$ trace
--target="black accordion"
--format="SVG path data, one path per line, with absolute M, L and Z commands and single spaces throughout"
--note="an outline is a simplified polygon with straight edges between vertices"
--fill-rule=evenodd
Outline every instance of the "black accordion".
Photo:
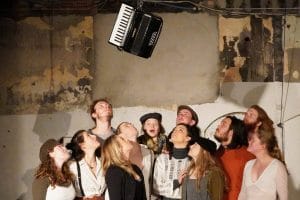
M 138 10 L 131 6 L 123 3 L 122 4 L 119 12 L 110 37 L 109 42 L 110 43 L 116 46 L 120 49 L 135 55 L 146 58 L 150 57 L 156 44 L 160 34 L 162 26 L 162 20 L 160 17 Z

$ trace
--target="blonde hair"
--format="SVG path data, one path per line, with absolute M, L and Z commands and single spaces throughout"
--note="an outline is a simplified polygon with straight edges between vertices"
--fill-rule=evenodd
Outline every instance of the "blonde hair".
M 125 158 L 123 154 L 121 144 L 118 140 L 123 138 L 117 135 L 112 135 L 105 141 L 102 150 L 102 164 L 104 175 L 105 175 L 109 167 L 113 165 L 121 168 L 134 177 L 135 180 L 141 180 L 141 178 L 133 169 L 130 161 L 126 159 Z

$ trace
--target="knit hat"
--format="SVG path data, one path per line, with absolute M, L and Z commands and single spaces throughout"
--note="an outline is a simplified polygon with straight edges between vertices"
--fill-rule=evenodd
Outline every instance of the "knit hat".
M 54 147 L 58 145 L 60 145 L 60 144 L 57 140 L 53 139 L 48 139 L 40 148 L 39 159 L 40 157 L 41 162 L 45 162 L 47 159 L 47 157 L 49 153 L 49 151 L 53 150 Z
M 206 138 L 202 137 L 195 137 L 194 136 L 193 141 L 197 143 L 204 149 L 212 154 L 214 154 L 216 152 L 217 148 L 216 144 L 214 144 L 216 143 Z
M 189 110 L 192 115 L 192 118 L 195 122 L 195 127 L 198 123 L 198 116 L 196 112 L 190 107 L 186 105 L 182 105 L 178 106 L 177 110 L 177 114 L 182 110 L 184 109 Z
M 153 112 L 155 113 L 148 113 L 144 115 L 141 117 L 140 116 L 140 121 L 142 124 L 148 119 L 152 118 L 158 120 L 159 123 L 161 123 L 162 117 L 163 116 L 159 113 Z

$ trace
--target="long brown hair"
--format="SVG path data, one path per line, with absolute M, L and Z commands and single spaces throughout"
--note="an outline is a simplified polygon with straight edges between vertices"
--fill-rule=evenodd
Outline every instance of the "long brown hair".
M 270 128 L 268 125 L 264 124 L 263 124 L 258 128 L 257 133 L 259 140 L 260 138 L 261 143 L 266 145 L 267 150 L 270 156 L 277 159 L 281 161 L 285 164 L 283 156 L 278 144 L 277 138 L 275 134 L 274 128 Z
M 129 174 L 133 176 L 135 180 L 141 180 L 141 178 L 133 169 L 130 161 L 124 158 L 121 145 L 118 139 L 121 139 L 121 137 L 117 135 L 113 135 L 111 136 L 105 140 L 102 150 L 102 167 L 104 175 L 105 175 L 109 167 L 113 165 L 121 168 Z
M 217 170 L 219 170 L 225 179 L 224 173 L 221 168 L 220 168 L 218 163 L 214 157 L 207 151 L 205 150 L 200 146 L 200 151 L 196 159 L 196 162 L 193 158 L 191 161 L 190 165 L 187 170 L 190 175 L 194 173 L 195 173 L 196 177 L 196 187 L 199 191 L 200 187 L 200 182 L 202 177 L 205 176 L 205 173 L 212 169 Z
M 48 153 L 47 157 L 46 161 L 45 161 L 40 164 L 36 173 L 35 176 L 36 179 L 42 178 L 46 178 L 50 181 L 50 185 L 54 187 L 55 187 L 55 185 L 65 186 L 69 186 L 72 183 L 73 179 L 73 175 L 70 171 L 67 162 L 64 163 L 62 167 L 61 171 L 59 170 L 55 164 L 55 163 L 54 159 L 49 156 L 49 154 Z M 53 151 L 53 149 L 49 151 Z

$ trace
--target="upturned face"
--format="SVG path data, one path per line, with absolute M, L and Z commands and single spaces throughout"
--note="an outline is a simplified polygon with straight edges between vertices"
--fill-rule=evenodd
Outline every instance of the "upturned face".
M 232 120 L 229 118 L 224 118 L 220 123 L 217 128 L 214 136 L 219 142 L 224 142 L 229 140 L 229 134 L 230 130 L 229 130 Z
M 191 139 L 188 135 L 188 131 L 186 127 L 183 125 L 177 125 L 174 129 L 171 134 L 171 138 L 170 140 L 174 145 L 179 144 L 187 144 L 190 139 Z
M 147 119 L 144 123 L 143 128 L 148 135 L 153 138 L 157 137 L 160 131 L 160 125 L 158 120 L 153 118 L 151 118 Z
M 93 118 L 98 119 L 96 118 L 107 117 L 112 118 L 113 114 L 112 108 L 111 104 L 108 103 L 104 101 L 100 101 L 94 106 L 94 110 L 95 110 L 93 114 L 92 115 Z
M 52 152 L 49 153 L 50 157 L 51 157 L 56 160 L 56 159 L 61 160 L 64 162 L 68 160 L 70 157 L 70 155 L 67 149 L 62 145 L 58 145 L 54 147 Z
M 136 138 L 138 135 L 138 131 L 135 126 L 131 123 L 127 122 L 123 122 L 120 126 L 120 129 L 122 137 L 124 137 L 128 139 L 132 138 Z
M 118 141 L 122 149 L 122 152 L 126 159 L 129 159 L 129 155 L 131 150 L 132 150 L 133 146 L 131 142 L 125 138 L 124 138 L 120 136 L 118 136 Z
M 244 116 L 243 122 L 244 120 L 245 125 L 250 125 L 257 124 L 258 120 L 258 113 L 255 109 L 251 108 L 249 108 L 246 112 Z
M 81 145 L 81 147 L 83 151 L 90 150 L 95 150 L 100 146 L 100 142 L 98 140 L 96 135 L 88 133 L 89 132 L 83 132 L 82 134 L 84 142 Z
M 192 113 L 187 109 L 182 109 L 178 112 L 176 120 L 176 124 L 181 124 L 179 123 L 185 124 L 191 126 L 195 125 L 195 122 L 192 117 Z
M 248 142 L 248 146 L 247 150 L 253 154 L 256 155 L 263 150 L 265 150 L 266 145 L 262 143 L 258 136 L 257 132 L 252 132 L 250 136 L 249 137 Z
M 193 145 L 190 145 L 188 155 L 195 160 L 199 154 L 200 152 L 201 147 L 200 146 L 198 143 L 194 143 Z

